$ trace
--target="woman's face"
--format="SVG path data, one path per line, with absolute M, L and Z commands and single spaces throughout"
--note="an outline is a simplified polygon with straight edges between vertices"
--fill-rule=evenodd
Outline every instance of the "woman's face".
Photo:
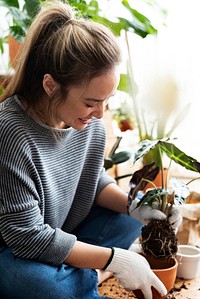
M 109 70 L 100 76 L 92 79 L 85 88 L 81 87 L 71 87 L 68 92 L 67 96 L 57 107 L 57 113 L 56 118 L 59 122 L 54 127 L 61 128 L 72 127 L 77 130 L 83 130 L 91 121 L 93 117 L 102 118 L 103 116 L 104 109 L 110 97 L 113 96 L 116 91 L 119 81 L 119 73 L 116 68 L 112 68 L 114 69 Z

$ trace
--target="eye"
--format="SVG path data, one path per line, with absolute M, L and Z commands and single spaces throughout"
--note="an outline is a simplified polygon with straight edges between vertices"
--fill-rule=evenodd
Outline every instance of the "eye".
M 91 104 L 86 104 L 86 107 L 89 108 L 93 108 L 95 106 L 89 105 Z

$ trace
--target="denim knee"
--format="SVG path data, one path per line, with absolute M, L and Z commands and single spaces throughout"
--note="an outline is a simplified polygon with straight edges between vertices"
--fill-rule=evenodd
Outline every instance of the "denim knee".
M 129 216 L 96 206 L 95 205 L 87 217 L 81 224 L 73 233 L 77 236 L 78 240 L 88 243 L 101 246 L 108 247 L 114 247 L 112 246 L 128 249 L 130 246 L 140 235 L 143 224 Z
M 98 292 L 98 282 L 97 273 L 95 270 L 87 269 L 81 269 L 70 267 L 64 264 L 57 267 L 33 261 L 26 260 L 14 257 L 10 249 L 5 248 L 0 254 L 0 298 L 3 299 L 57 299 L 93 299 L 106 298 L 100 296 Z

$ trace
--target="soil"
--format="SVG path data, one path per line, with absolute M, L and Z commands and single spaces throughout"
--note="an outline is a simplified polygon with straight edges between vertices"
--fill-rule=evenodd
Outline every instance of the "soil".
M 161 258 L 166 257 L 166 258 L 174 256 L 177 252 L 178 248 L 178 240 L 176 236 L 174 231 L 168 221 L 164 220 L 157 220 L 153 219 L 146 225 L 142 227 L 140 242 L 143 250 L 144 254 L 149 255 L 151 255 L 157 258 Z

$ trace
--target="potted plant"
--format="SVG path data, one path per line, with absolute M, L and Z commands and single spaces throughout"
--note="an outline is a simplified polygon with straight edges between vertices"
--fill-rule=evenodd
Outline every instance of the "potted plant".
M 152 207 L 155 207 L 166 214 L 166 220 L 156 220 L 154 219 L 150 220 L 148 224 L 143 226 L 141 232 L 140 243 L 143 255 L 147 258 L 148 261 L 155 259 L 159 265 L 163 259 L 166 263 L 171 262 L 176 256 L 178 249 L 178 241 L 176 234 L 168 220 L 170 213 L 174 206 L 183 204 L 189 194 L 188 184 L 194 180 L 193 179 L 186 184 L 174 178 L 170 178 L 164 179 L 162 162 L 160 167 L 153 162 L 150 164 L 144 165 L 144 167 L 133 173 L 130 183 L 130 190 L 128 198 L 128 207 L 130 207 L 132 203 L 136 198 L 139 191 L 144 190 L 145 186 L 150 183 L 151 187 L 137 204 L 136 209 L 141 207 L 143 205 L 147 204 Z M 135 154 L 134 163 L 150 152 L 155 149 L 160 156 L 160 160 L 162 161 L 162 155 L 166 154 L 170 161 L 169 169 L 172 161 L 184 167 L 188 170 L 200 173 L 200 163 L 195 159 L 187 155 L 172 143 L 172 140 L 168 139 L 154 140 L 146 140 L 141 142 L 141 146 Z M 157 187 L 153 182 L 159 171 L 161 171 L 162 177 L 162 187 Z M 199 177 L 195 178 L 195 179 L 199 179 Z M 168 291 L 170 290 L 168 286 Z

